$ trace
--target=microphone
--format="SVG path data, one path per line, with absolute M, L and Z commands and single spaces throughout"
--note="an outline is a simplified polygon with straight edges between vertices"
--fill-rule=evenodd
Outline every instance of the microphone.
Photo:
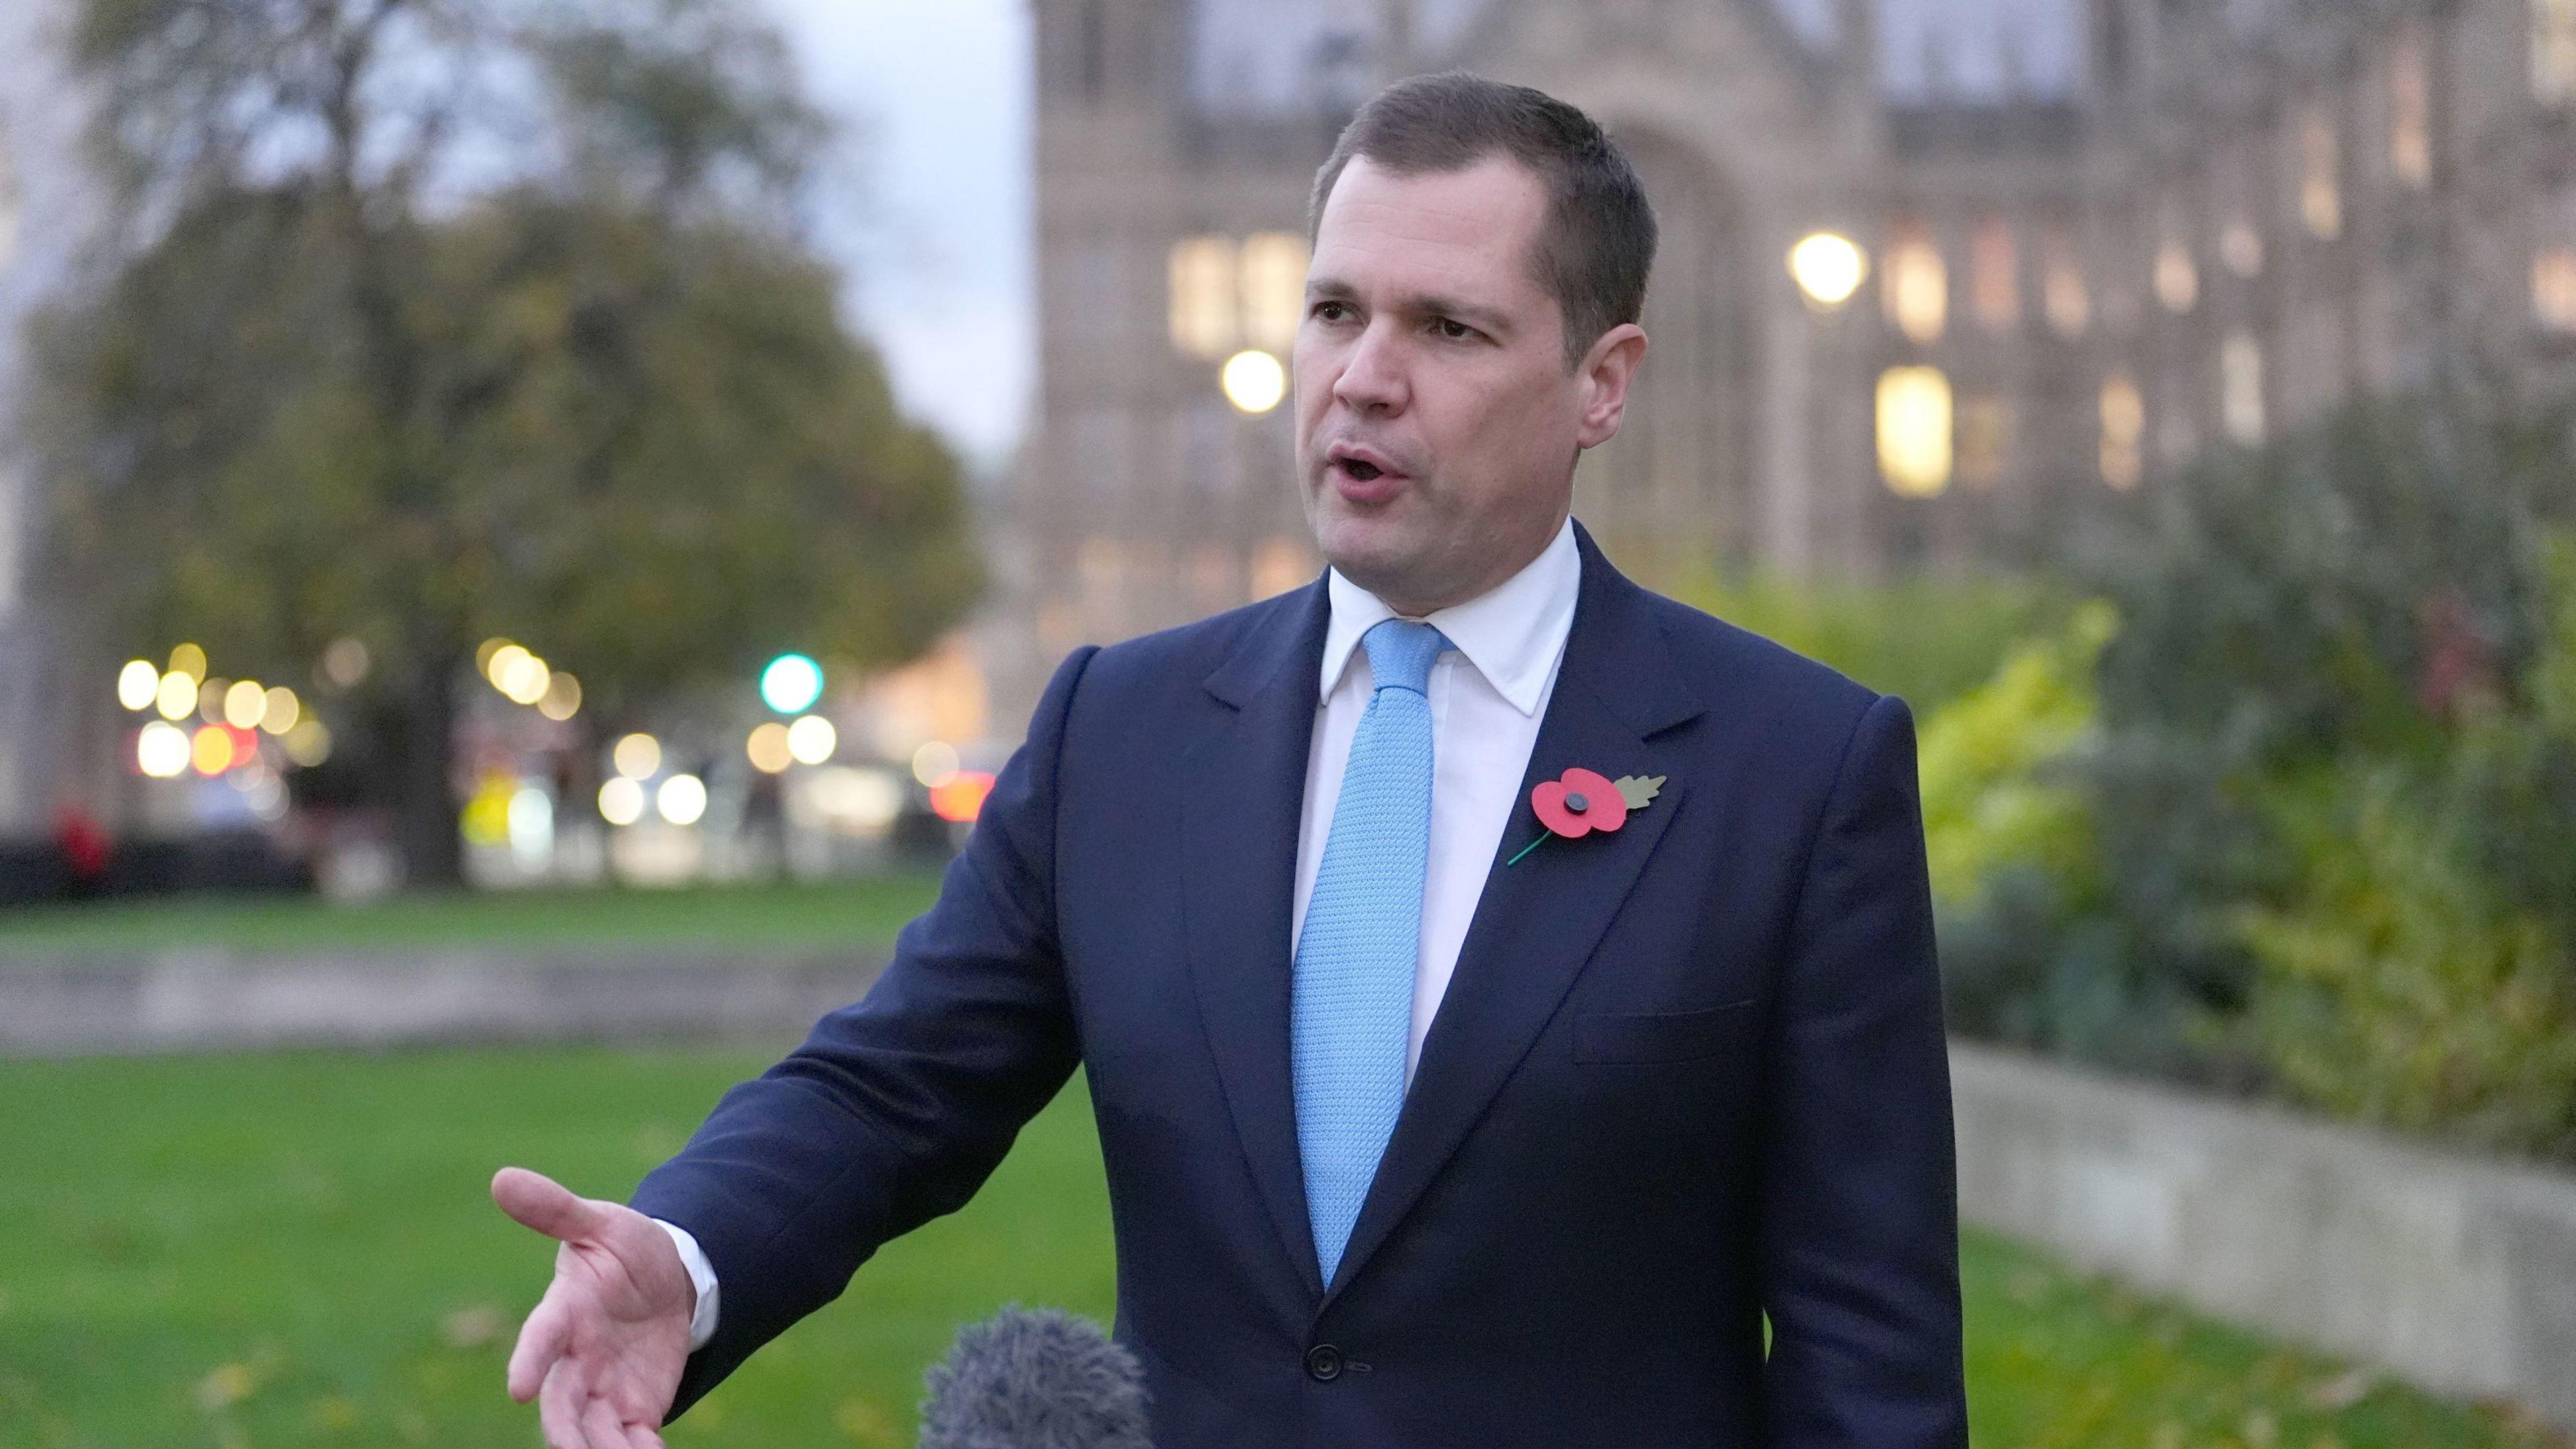
M 1136 1359 L 1089 1321 L 1057 1309 L 1026 1310 L 1008 1304 L 992 1320 L 962 1327 L 947 1355 L 928 1370 L 919 1449 L 1151 1449 L 1141 1369 Z

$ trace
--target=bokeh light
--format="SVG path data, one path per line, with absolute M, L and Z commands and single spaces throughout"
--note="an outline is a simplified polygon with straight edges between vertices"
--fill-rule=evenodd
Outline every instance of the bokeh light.
M 532 707 L 543 698 L 551 683 L 552 671 L 544 660 L 524 650 L 520 650 L 505 661 L 496 657 L 494 675 L 496 688 L 515 703 Z
M 788 728 L 788 744 L 791 756 L 798 762 L 810 765 L 821 764 L 831 759 L 837 749 L 838 741 L 837 729 L 830 720 L 818 715 L 806 715 L 794 721 Z
M 141 711 L 154 707 L 160 685 L 160 671 L 147 660 L 135 659 L 125 664 L 119 674 L 117 691 L 120 704 L 129 711 Z
M 823 670 L 813 658 L 802 654 L 791 653 L 782 655 L 770 662 L 761 675 L 759 689 L 764 702 L 779 714 L 794 715 L 808 709 L 820 698 L 824 684 Z
M 914 776 L 924 787 L 936 789 L 958 773 L 961 761 L 957 750 L 946 742 L 934 740 L 921 745 L 914 753 L 911 764 Z
M 196 730 L 191 741 L 191 763 L 199 774 L 210 777 L 219 775 L 234 762 L 234 738 L 228 730 L 218 725 L 205 725 Z
M 343 637 L 332 642 L 324 651 L 321 663 L 323 675 L 331 684 L 344 689 L 353 687 L 364 680 L 371 667 L 370 653 L 362 641 L 353 637 Z
M 663 751 L 659 741 L 648 733 L 631 733 L 617 740 L 612 752 L 613 766 L 621 777 L 638 781 L 650 778 L 660 770 Z
M 1264 415 L 1279 405 L 1286 393 L 1286 374 L 1279 360 L 1268 352 L 1255 349 L 1235 353 L 1222 367 L 1219 383 L 1229 402 L 1239 411 L 1248 415 Z
M 197 701 L 197 714 L 201 722 L 212 725 L 224 724 L 224 702 L 232 681 L 219 677 L 210 676 L 203 679 L 198 688 Z
M 635 779 L 621 775 L 606 782 L 601 786 L 597 802 L 600 815 L 612 826 L 630 826 L 642 817 L 646 804 L 646 794 L 642 785 Z
M 1820 307 L 1834 309 L 1848 301 L 1865 281 L 1867 273 L 1867 255 L 1845 235 L 1821 230 L 1802 239 L 1789 251 L 1788 262 L 1790 273 L 1805 296 Z
M 689 826 L 696 824 L 704 815 L 708 798 L 706 787 L 698 777 L 686 773 L 674 775 L 663 781 L 656 793 L 656 807 L 663 818 L 674 825 Z
M 301 767 L 311 768 L 325 763 L 331 755 L 332 737 L 327 727 L 320 719 L 307 716 L 298 721 L 281 740 L 289 760 Z
M 176 777 L 186 771 L 192 759 L 191 741 L 186 731 L 169 722 L 156 720 L 146 724 L 138 734 L 136 745 L 137 767 L 147 777 L 164 779 Z
M 285 686 L 274 686 L 267 690 L 259 727 L 272 735 L 285 736 L 297 725 L 301 714 L 301 704 L 293 690 Z
M 185 675 L 200 680 L 206 677 L 208 662 L 205 652 L 199 645 L 192 643 L 182 643 L 174 648 L 169 658 L 168 672 Z
M 264 718 L 267 705 L 265 688 L 254 680 L 236 681 L 228 687 L 223 697 L 222 712 L 224 724 L 243 729 L 256 728 Z
M 154 706 L 165 720 L 176 722 L 189 717 L 197 707 L 199 688 L 196 678 L 185 672 L 174 669 L 160 678 Z
M 931 808 L 941 819 L 956 823 L 969 823 L 977 818 L 994 782 L 994 775 L 984 771 L 958 770 L 930 791 Z
M 578 678 L 567 671 L 556 670 L 552 672 L 544 691 L 535 706 L 546 718 L 559 722 L 571 720 L 578 712 L 584 697 Z
M 785 724 L 772 720 L 756 726 L 750 733 L 746 742 L 746 753 L 753 766 L 764 773 L 777 774 L 789 768 L 795 758 L 790 745 L 790 728 Z

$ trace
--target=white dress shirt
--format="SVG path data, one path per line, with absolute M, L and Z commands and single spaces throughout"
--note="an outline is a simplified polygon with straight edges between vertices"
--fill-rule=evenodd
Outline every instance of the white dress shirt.
M 1463 941 L 1508 823 L 1560 668 L 1579 590 L 1580 560 L 1569 518 L 1538 557 L 1497 587 L 1474 599 L 1427 615 L 1452 646 L 1435 660 L 1429 679 L 1434 769 L 1429 844 L 1406 1067 L 1409 1086 L 1427 1031 L 1451 980 Z M 1373 675 L 1361 639 L 1370 628 L 1397 613 L 1335 569 L 1326 580 L 1330 613 L 1321 662 L 1320 696 L 1305 781 L 1296 869 L 1291 940 L 1292 958 L 1330 830 L 1355 732 L 1373 692 Z M 690 1344 L 693 1353 L 714 1333 L 718 1292 L 714 1270 L 695 1239 L 682 1228 L 656 1219 L 674 1241 L 697 1289 Z
M 1426 616 L 1454 647 L 1437 657 L 1427 683 L 1433 722 L 1433 785 L 1428 856 L 1405 1072 L 1409 1086 L 1427 1031 L 1443 997 L 1508 822 L 1560 667 L 1578 593 L 1580 561 L 1569 519 L 1537 558 L 1487 594 Z M 1373 693 L 1373 676 L 1361 638 L 1395 611 L 1334 569 L 1327 578 L 1330 614 L 1321 663 L 1321 695 L 1310 747 L 1297 859 L 1291 949 L 1301 929 L 1330 830 L 1356 729 Z

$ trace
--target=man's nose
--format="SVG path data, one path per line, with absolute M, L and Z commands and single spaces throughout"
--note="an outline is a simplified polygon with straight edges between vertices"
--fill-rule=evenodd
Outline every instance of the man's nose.
M 1358 412 L 1380 414 L 1401 411 L 1409 399 L 1409 387 L 1401 343 L 1389 322 L 1380 320 L 1368 326 L 1354 344 L 1333 387 L 1335 399 Z

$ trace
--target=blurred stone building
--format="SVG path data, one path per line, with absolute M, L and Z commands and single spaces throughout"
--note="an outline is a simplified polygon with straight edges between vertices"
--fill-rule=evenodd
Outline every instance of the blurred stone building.
M 63 11 L 55 0 L 8 0 L 0 5 L 0 840 L 42 831 L 75 759 L 92 768 L 94 752 L 75 748 L 81 713 L 69 704 L 65 639 L 81 601 L 46 597 L 31 588 L 29 576 L 42 512 L 31 480 L 25 439 L 27 370 L 23 323 L 65 283 L 78 260 L 96 212 L 77 148 L 85 114 L 61 72 L 59 39 L 50 31 Z
M 1664 228 L 1646 321 L 1653 348 L 1621 436 L 1585 461 L 1576 508 L 1625 570 L 1669 586 L 1711 567 L 1867 574 L 1901 566 L 2038 563 L 2071 546 L 2095 502 L 2219 442 L 2252 443 L 2350 397 L 2454 376 L 2508 391 L 2563 386 L 2576 366 L 2576 0 L 1035 0 L 1040 402 L 1004 522 L 1016 617 L 989 633 L 999 718 L 1021 718 L 1050 665 L 1069 647 L 1178 623 L 1304 582 L 1316 566 L 1289 475 L 1289 409 L 1251 415 L 1229 404 L 1220 369 L 1247 349 L 1283 359 L 1300 316 L 1308 186 L 1342 121 L 1385 78 L 1455 66 L 1548 89 L 1604 119 L 1636 156 Z

